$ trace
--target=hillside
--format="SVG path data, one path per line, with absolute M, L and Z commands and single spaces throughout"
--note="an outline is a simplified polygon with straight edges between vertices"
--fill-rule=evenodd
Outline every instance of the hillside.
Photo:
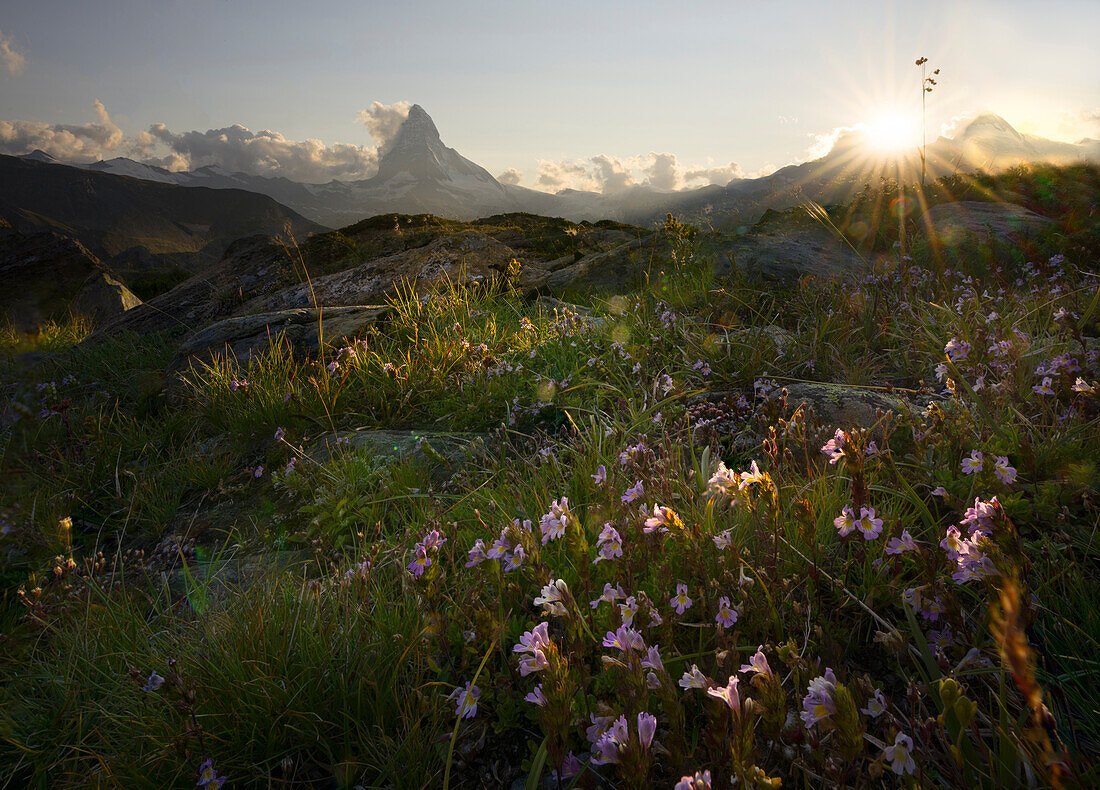
M 208 776 L 244 787 L 567 787 L 688 787 L 775 786 L 954 787 L 1096 786 L 1100 765 L 1097 673 L 1100 488 L 1100 303 L 1096 261 L 1059 223 L 1018 206 L 972 201 L 940 203 L 905 251 L 838 258 L 819 217 L 775 211 L 735 240 L 670 221 L 660 231 L 511 214 L 465 223 L 421 215 L 387 215 L 314 237 L 287 251 L 258 236 L 233 243 L 219 264 L 93 335 L 53 326 L 33 341 L 0 332 L 0 645 L 0 761 L 14 784 L 80 790 L 94 784 L 191 788 Z M 1072 218 L 1096 204 L 1090 187 Z
M 8 156 L 0 156 L 0 215 L 19 231 L 30 232 L 47 230 L 72 236 L 126 279 L 158 270 L 177 269 L 193 273 L 219 260 L 226 247 L 236 238 L 258 234 L 272 235 L 289 232 L 301 239 L 323 228 L 268 197 L 242 190 L 192 188 Z

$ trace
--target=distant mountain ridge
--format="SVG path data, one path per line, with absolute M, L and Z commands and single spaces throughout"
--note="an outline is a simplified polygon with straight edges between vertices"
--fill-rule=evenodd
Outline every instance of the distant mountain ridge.
M 501 183 L 485 169 L 444 145 L 434 123 L 424 108 L 414 104 L 394 138 L 382 153 L 377 174 L 369 179 L 311 184 L 228 171 L 214 165 L 187 172 L 175 172 L 121 157 L 77 167 L 180 186 L 246 190 L 263 194 L 324 225 L 340 228 L 371 216 L 386 213 L 427 213 L 465 221 L 510 211 L 561 217 L 576 221 L 608 219 L 651 226 L 669 212 L 728 226 L 756 220 L 767 208 L 781 209 L 811 198 L 821 202 L 845 202 L 865 184 L 887 177 L 911 182 L 919 179 L 920 163 L 916 150 L 890 154 L 871 151 L 856 133 L 839 139 L 830 152 L 819 159 L 785 167 L 767 176 L 669 193 L 639 184 L 612 195 L 568 189 L 554 194 Z M 940 137 L 928 145 L 928 178 L 975 170 L 998 171 L 1022 163 L 1100 161 L 1100 141 L 1087 139 L 1071 144 L 1020 133 L 1001 117 L 987 112 L 969 121 L 954 138 Z M 55 160 L 38 150 L 24 158 L 44 162 Z

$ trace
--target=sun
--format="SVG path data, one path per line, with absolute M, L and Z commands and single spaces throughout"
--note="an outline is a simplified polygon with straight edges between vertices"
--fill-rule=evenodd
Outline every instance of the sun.
M 918 144 L 917 139 L 919 135 L 919 120 L 900 113 L 886 113 L 878 116 L 873 120 L 865 125 L 866 132 L 870 145 L 874 148 L 881 151 L 898 151 Z

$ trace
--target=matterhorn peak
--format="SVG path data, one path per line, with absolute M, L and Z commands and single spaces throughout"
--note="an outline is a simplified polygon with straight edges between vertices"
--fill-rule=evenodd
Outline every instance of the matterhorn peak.
M 488 172 L 443 144 L 437 128 L 428 113 L 418 104 L 414 104 L 380 159 L 378 173 L 374 180 L 384 181 L 396 178 L 403 180 L 413 179 L 422 182 L 452 182 L 465 177 L 472 177 L 490 184 L 498 190 L 499 186 Z
M 1010 138 L 1018 141 L 1023 139 L 1019 132 L 1008 122 L 999 115 L 989 112 L 982 112 L 969 122 L 956 139 L 960 140 L 995 137 L 1004 138 Z

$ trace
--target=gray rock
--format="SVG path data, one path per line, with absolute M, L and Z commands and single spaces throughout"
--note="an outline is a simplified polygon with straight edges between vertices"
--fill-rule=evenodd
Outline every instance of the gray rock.
M 749 274 L 783 280 L 795 279 L 808 274 L 824 277 L 832 277 L 866 268 L 867 262 L 852 247 L 820 226 L 775 224 L 766 226 L 725 244 L 719 254 L 732 259 L 733 265 Z
M 107 272 L 99 272 L 88 279 L 72 301 L 71 308 L 74 313 L 88 317 L 97 325 L 142 304 L 141 300 L 116 278 Z
M 788 393 L 788 404 L 793 408 L 804 403 L 812 407 L 816 415 L 830 428 L 870 427 L 876 423 L 876 412 L 893 412 L 898 415 L 907 414 L 912 407 L 910 402 L 896 395 L 879 390 L 824 383 L 792 383 L 785 386 Z
M 584 257 L 580 260 L 552 271 L 543 279 L 530 282 L 529 286 L 541 293 L 564 294 L 577 290 L 594 291 L 619 291 L 639 285 L 645 273 L 649 271 L 651 262 L 667 248 L 667 242 L 662 233 L 655 233 L 620 245 L 610 250 Z
M 0 237 L 0 317 L 20 331 L 33 331 L 49 319 L 60 319 L 71 313 L 83 316 L 96 324 L 101 324 L 141 304 L 140 300 L 92 253 L 78 241 L 58 233 L 44 232 L 25 234 L 6 230 Z
M 890 394 L 881 390 L 828 383 L 801 382 L 781 385 L 780 389 L 774 390 L 770 397 L 777 398 L 783 388 L 787 390 L 787 402 L 792 412 L 800 405 L 805 404 L 811 407 L 816 415 L 829 429 L 842 428 L 870 427 L 876 423 L 878 412 L 892 412 L 899 415 L 907 414 L 911 409 L 923 406 L 923 402 L 907 399 L 898 394 Z M 752 400 L 752 392 L 730 391 L 707 391 L 691 398 L 688 403 L 732 400 L 742 395 Z
M 749 343 L 757 346 L 763 340 L 769 340 L 778 348 L 784 348 L 795 342 L 795 335 L 788 330 L 776 325 L 765 325 L 732 329 L 728 332 L 731 342 Z
M 387 460 L 398 460 L 413 457 L 454 469 L 474 454 L 483 449 L 488 438 L 487 434 L 413 429 L 398 430 L 388 429 L 346 431 L 323 435 L 309 448 L 308 455 L 320 464 L 343 452 L 361 453 Z
M 973 201 L 962 201 L 941 204 L 933 207 L 923 214 L 918 223 L 923 230 L 924 235 L 946 245 L 956 245 L 968 238 L 1006 243 L 1019 241 L 1025 237 L 1033 235 L 1052 225 L 1052 221 L 1021 206 L 1010 204 Z
M 283 336 L 296 350 L 315 354 L 320 348 L 322 341 L 326 345 L 345 343 L 385 317 L 390 308 L 383 306 L 360 305 L 343 307 L 332 307 L 321 310 L 302 308 L 270 312 L 224 319 L 185 338 L 169 369 L 178 370 L 198 362 L 208 363 L 220 358 L 245 366 L 254 354 L 260 354 L 267 350 L 275 339 Z

